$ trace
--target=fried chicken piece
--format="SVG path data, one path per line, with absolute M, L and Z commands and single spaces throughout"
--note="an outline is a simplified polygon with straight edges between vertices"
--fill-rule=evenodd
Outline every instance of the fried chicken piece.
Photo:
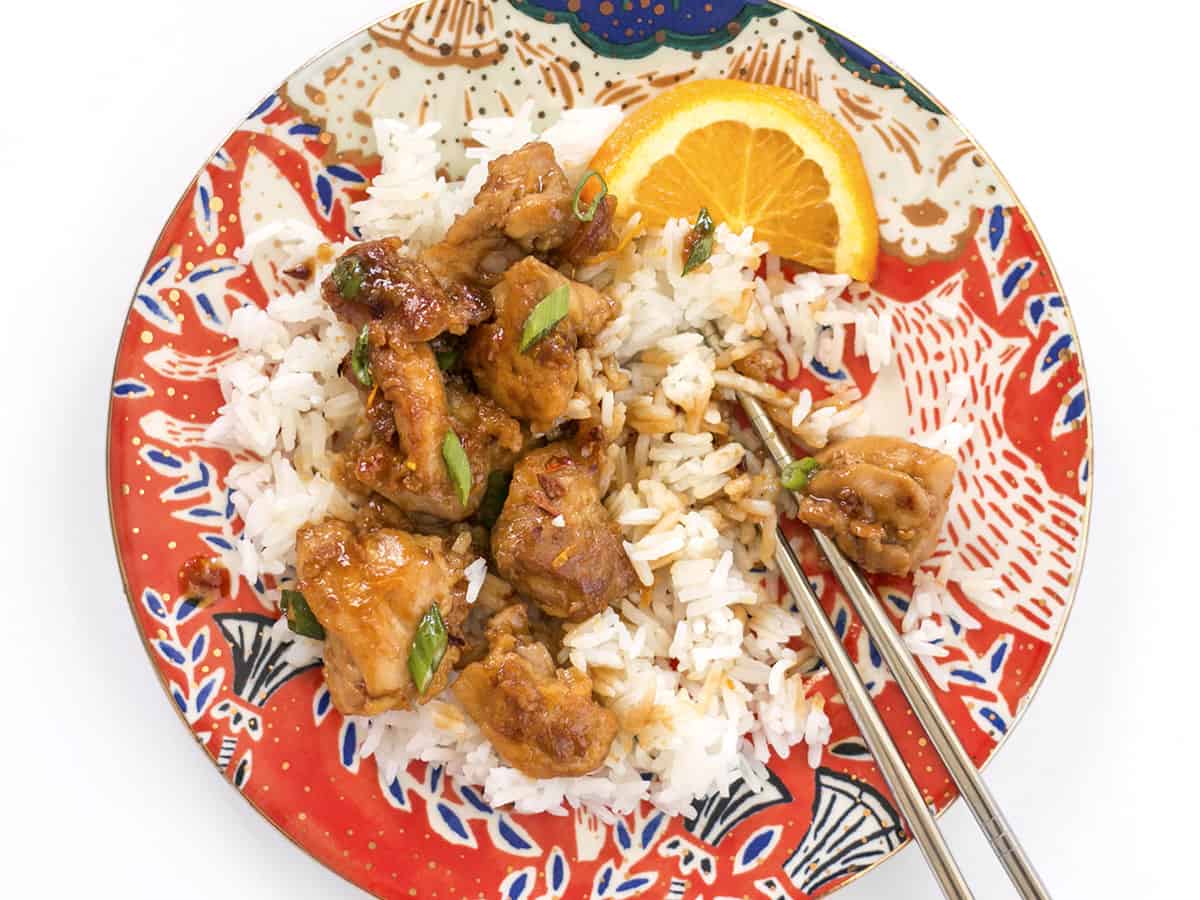
M 434 399 L 435 418 L 457 434 L 469 462 L 471 483 L 466 504 L 461 501 L 442 454 L 445 431 L 437 438 L 437 432 L 428 427 L 418 435 L 420 442 L 407 445 L 428 448 L 436 437 L 436 452 L 420 460 L 415 458 L 395 440 L 382 440 L 376 436 L 353 442 L 343 456 L 343 473 L 352 484 L 366 491 L 379 493 L 406 514 L 424 522 L 430 518 L 447 522 L 460 522 L 477 512 L 487 489 L 488 476 L 492 471 L 509 471 L 526 441 L 519 423 L 488 400 L 468 392 L 460 383 L 450 382 Z
M 579 224 L 570 238 L 559 250 L 557 257 L 560 261 L 576 266 L 599 253 L 613 249 L 617 246 L 618 236 L 614 228 L 614 223 L 617 206 L 617 198 L 609 193 L 597 204 L 592 220 Z
M 573 442 L 557 442 L 527 454 L 516 466 L 507 500 L 492 532 L 492 552 L 499 574 L 548 615 L 575 621 L 585 620 L 632 590 L 638 581 L 623 547 L 619 530 L 600 500 L 598 474 L 603 445 L 597 429 L 584 429 Z
M 597 334 L 614 315 L 613 301 L 588 286 L 572 281 L 530 255 L 510 268 L 492 292 L 497 312 L 496 319 L 471 331 L 464 359 L 481 390 L 514 416 L 530 421 L 534 430 L 543 434 L 563 414 L 576 386 L 578 374 L 576 355 L 577 344 Z M 568 314 L 537 342 L 521 351 L 524 324 L 539 303 L 553 291 L 564 286 L 569 290 Z
M 593 699 L 591 681 L 586 674 L 574 668 L 556 669 L 549 650 L 531 636 L 526 608 L 518 603 L 497 613 L 488 624 L 489 653 L 483 661 L 469 665 L 452 685 L 454 694 L 483 731 L 503 761 L 533 778 L 573 777 L 588 774 L 603 765 L 619 727 L 615 715 Z
M 391 405 L 393 421 L 400 451 L 415 483 L 429 487 L 440 485 L 448 479 L 442 452 L 443 441 L 451 426 L 442 376 L 431 348 L 425 343 L 376 343 L 373 339 L 370 350 L 370 366 L 373 379 L 384 399 Z
M 486 291 L 457 281 L 439 279 L 422 261 L 401 254 L 403 243 L 399 238 L 387 238 L 352 246 L 339 260 L 333 272 L 322 284 L 322 295 L 342 320 L 359 329 L 369 322 L 379 322 L 372 328 L 382 328 L 390 341 L 427 341 L 445 332 L 460 335 L 492 315 L 491 303 Z
M 534 432 L 545 433 L 564 412 L 577 384 L 576 335 L 570 317 L 564 318 L 536 343 L 522 352 L 520 348 L 524 323 L 534 308 L 554 287 L 566 282 L 565 278 L 531 256 L 509 269 L 494 291 L 497 308 L 496 319 L 477 328 L 469 336 L 464 360 L 482 391 L 513 416 L 530 421 Z
M 353 484 L 382 495 L 407 514 L 458 522 L 473 514 L 483 500 L 489 472 L 510 470 L 525 442 L 520 424 L 488 399 L 470 393 L 457 377 L 446 382 L 428 343 L 391 342 L 383 332 L 371 328 L 369 348 L 370 370 L 379 396 L 368 395 L 369 437 L 351 443 L 343 456 L 342 474 Z M 454 432 L 467 455 L 471 481 L 466 504 L 461 501 L 443 452 L 448 433 Z
M 548 616 L 529 601 L 519 598 L 511 590 L 504 594 L 496 592 L 494 597 L 485 597 L 489 592 L 481 592 L 480 598 L 471 606 L 463 626 L 463 644 L 456 667 L 461 669 L 472 663 L 482 660 L 488 653 L 487 627 L 493 616 L 501 610 L 518 602 L 525 607 L 529 630 L 534 639 L 546 647 L 552 658 L 557 659 L 562 648 L 564 620 Z
M 490 285 L 495 283 L 511 263 L 530 253 L 545 253 L 558 247 L 573 234 L 576 222 L 571 209 L 573 190 L 555 159 L 553 149 L 545 142 L 532 142 L 513 152 L 499 157 L 489 164 L 487 180 L 475 197 L 472 207 L 458 217 L 448 230 L 443 240 L 429 248 L 423 255 L 424 262 L 443 280 L 465 283 Z
M 841 441 L 816 454 L 819 467 L 810 477 L 799 503 L 799 519 L 831 536 L 843 552 L 869 571 L 902 576 L 913 572 L 933 551 L 947 509 L 956 469 L 955 460 L 947 455 L 895 437 L 863 437 Z
M 297 562 L 298 586 L 314 615 L 325 629 L 325 676 L 335 708 L 347 715 L 372 715 L 391 709 L 409 709 L 434 697 L 445 687 L 459 653 L 456 645 L 466 613 L 464 566 L 468 561 L 448 550 L 443 540 L 387 527 L 364 531 L 333 517 L 305 526 L 297 532 Z M 427 689 L 419 694 L 408 670 L 408 656 L 419 622 L 435 602 L 451 639 Z

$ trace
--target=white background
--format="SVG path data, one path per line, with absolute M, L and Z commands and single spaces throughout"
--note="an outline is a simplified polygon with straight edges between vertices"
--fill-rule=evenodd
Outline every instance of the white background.
M 6 488 L 0 640 L 6 706 L 0 731 L 0 894 L 15 897 L 121 894 L 130 897 L 353 897 L 362 895 L 298 851 L 225 785 L 169 708 L 135 635 L 114 563 L 103 486 L 105 418 L 113 353 L 130 294 L 161 224 L 202 160 L 262 95 L 312 54 L 390 10 L 388 0 L 260 0 L 49 2 L 6 3 L 0 37 L 0 296 L 7 327 L 1 477 Z M 1029 0 L 982 4 L 935 0 L 888 3 L 810 0 L 806 8 L 909 70 L 971 129 L 1013 183 L 1051 249 L 1077 320 L 1090 380 L 1096 433 L 1095 502 L 1087 567 L 1067 634 L 1041 693 L 986 776 L 1057 897 L 1193 897 L 1197 815 L 1194 665 L 1199 590 L 1196 581 L 1197 289 L 1196 15 L 1187 4 L 1122 4 L 1120 19 L 1100 13 L 1101 5 Z M 964 808 L 956 807 L 942 821 L 979 898 L 1009 896 L 1007 884 Z M 848 900 L 935 896 L 920 855 L 910 848 L 842 894 Z

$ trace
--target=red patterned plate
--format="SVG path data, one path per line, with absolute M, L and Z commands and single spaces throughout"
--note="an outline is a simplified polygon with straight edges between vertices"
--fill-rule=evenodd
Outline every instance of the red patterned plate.
M 109 488 L 116 548 L 134 618 L 171 701 L 224 776 L 297 845 L 363 889 L 382 896 L 625 897 L 759 896 L 777 898 L 823 895 L 887 857 L 906 840 L 892 801 L 827 676 L 820 683 L 834 733 L 815 770 L 798 754 L 771 761 L 771 785 L 757 794 L 736 783 L 729 796 L 709 798 L 692 818 L 672 818 L 648 808 L 608 826 L 588 816 L 525 816 L 490 807 L 470 786 L 454 784 L 435 767 L 416 766 L 385 784 L 371 759 L 360 759 L 355 725 L 332 710 L 319 670 L 279 663 L 285 645 L 270 633 L 274 615 L 251 589 L 202 609 L 178 597 L 177 574 L 185 560 L 228 547 L 241 529 L 223 483 L 232 458 L 203 439 L 221 399 L 213 373 L 232 345 L 223 333 L 232 308 L 265 301 L 264 286 L 233 254 L 255 223 L 283 216 L 310 221 L 332 240 L 346 236 L 348 208 L 378 169 L 370 125 L 374 115 L 442 120 L 445 158 L 461 167 L 465 119 L 510 111 L 531 97 L 548 121 L 573 105 L 615 104 L 631 109 L 676 80 L 722 76 L 780 84 L 803 92 L 834 112 L 858 139 L 879 205 L 884 254 L 867 303 L 892 312 L 898 363 L 876 378 L 850 357 L 845 369 L 877 408 L 902 411 L 897 428 L 937 428 L 943 385 L 961 374 L 971 387 L 963 413 L 975 426 L 947 527 L 963 564 L 996 572 L 1012 609 L 982 608 L 956 588 L 943 657 L 923 660 L 955 729 L 977 764 L 986 762 L 1015 725 L 1039 684 L 1062 633 L 1082 565 L 1089 507 L 1091 446 L 1086 384 L 1068 307 L 1033 227 L 989 159 L 927 93 L 887 63 L 817 22 L 769 3 L 714 1 L 706 4 L 431 0 L 372 26 L 299 70 L 258 106 L 205 164 L 168 220 L 137 288 L 117 352 L 109 422 Z M 956 796 L 947 774 L 908 718 L 908 707 L 830 580 L 818 576 L 823 598 L 930 802 L 943 810 Z M 898 620 L 911 600 L 912 583 L 891 579 L 876 584 Z

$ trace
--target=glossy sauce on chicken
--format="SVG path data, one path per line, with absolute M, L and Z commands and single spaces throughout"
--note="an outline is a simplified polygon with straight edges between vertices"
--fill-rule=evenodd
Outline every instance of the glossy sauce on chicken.
M 576 351 L 581 341 L 592 339 L 615 314 L 612 301 L 586 285 L 574 282 L 531 255 L 510 268 L 493 291 L 496 319 L 473 330 L 468 341 L 465 360 L 482 391 L 513 416 L 530 421 L 534 431 L 545 433 L 563 414 L 577 384 Z M 568 314 L 531 347 L 521 350 L 523 326 L 538 304 L 554 290 L 564 288 L 568 290 Z
M 345 714 L 368 715 L 423 704 L 451 683 L 455 666 L 464 666 L 452 690 L 507 763 L 536 778 L 586 774 L 602 764 L 617 731 L 616 717 L 593 699 L 591 681 L 579 670 L 555 668 L 563 620 L 581 621 L 628 592 L 637 582 L 615 526 L 601 502 L 598 478 L 604 443 L 598 432 L 584 426 L 574 438 L 527 451 L 534 435 L 557 428 L 577 384 L 577 347 L 588 344 L 616 312 L 612 300 L 558 272 L 549 261 L 569 267 L 614 244 L 615 198 L 606 198 L 586 224 L 572 214 L 572 190 L 547 144 L 533 143 L 491 162 L 486 184 L 440 242 L 415 255 L 396 238 L 356 244 L 340 258 L 321 291 L 338 316 L 360 335 L 347 369 L 359 383 L 366 408 L 366 425 L 340 454 L 342 483 L 368 497 L 353 525 L 333 518 L 303 527 L 297 535 L 298 589 L 325 633 L 325 675 L 335 706 Z M 468 611 L 464 568 L 486 541 L 486 530 L 470 525 L 491 485 L 503 482 L 513 481 L 491 532 L 490 548 L 497 570 L 512 582 L 503 610 L 484 600 Z M 566 291 L 565 311 L 530 342 L 523 333 L 534 310 L 553 291 Z M 445 629 L 419 690 L 409 660 L 431 658 L 425 627 L 435 606 Z
M 491 316 L 491 303 L 486 290 L 451 281 L 443 282 L 419 259 L 402 255 L 403 242 L 395 237 L 358 244 L 340 258 L 333 276 L 322 285 L 322 295 L 341 319 L 357 328 L 375 321 L 390 341 L 427 341 L 445 332 L 461 336 L 471 326 Z
M 492 531 L 492 551 L 499 573 L 548 615 L 581 622 L 633 590 L 638 581 L 625 551 L 619 531 L 601 502 L 598 477 L 603 442 L 595 430 L 585 429 L 571 442 L 556 442 L 526 455 L 516 467 L 506 504 Z
M 578 224 L 571 211 L 573 188 L 558 165 L 551 147 L 543 142 L 534 142 L 489 163 L 487 178 L 470 208 L 453 223 L 442 240 L 425 251 L 422 258 L 439 278 L 469 284 L 493 285 L 510 265 L 532 253 L 545 254 L 558 248 L 573 235 Z
M 557 668 L 546 646 L 532 637 L 525 608 L 516 604 L 493 616 L 486 631 L 490 649 L 485 659 L 467 667 L 453 684 L 453 692 L 491 742 L 500 758 L 534 779 L 585 775 L 602 765 L 619 728 L 615 715 L 592 698 L 592 683 L 586 674 L 574 668 Z
M 418 624 L 434 603 L 451 634 L 457 632 L 466 614 L 464 559 L 448 550 L 442 538 L 383 528 L 363 532 L 340 520 L 329 518 L 303 527 L 297 534 L 297 586 L 325 631 L 325 675 L 335 707 L 344 714 L 371 715 L 391 709 L 408 709 L 437 695 L 446 685 L 459 651 L 452 641 L 424 693 L 416 691 L 407 663 Z
M 345 475 L 368 491 L 378 492 L 407 513 L 447 521 L 460 521 L 475 513 L 484 498 L 489 472 L 510 469 L 526 441 L 520 424 L 488 399 L 470 392 L 462 383 L 444 378 L 428 344 L 406 344 L 377 351 L 372 347 L 372 368 L 380 393 L 370 405 L 368 417 L 373 426 L 369 438 L 354 442 L 345 455 Z M 453 431 L 468 457 L 470 469 L 466 503 L 462 502 L 443 455 L 446 433 Z
M 816 454 L 817 466 L 799 503 L 798 517 L 807 524 L 830 534 L 843 552 L 867 570 L 901 576 L 911 573 L 933 552 L 945 516 L 957 463 L 945 454 L 894 437 L 864 437 L 841 441 Z

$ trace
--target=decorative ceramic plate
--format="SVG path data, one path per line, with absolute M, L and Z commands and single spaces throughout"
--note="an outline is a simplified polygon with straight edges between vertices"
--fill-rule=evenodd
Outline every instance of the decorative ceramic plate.
M 821 680 L 834 733 L 815 771 L 799 753 L 772 761 L 770 789 L 754 795 L 738 783 L 728 796 L 709 798 L 693 817 L 671 819 L 648 808 L 609 827 L 588 816 L 522 816 L 488 806 L 476 792 L 420 765 L 383 784 L 372 759 L 360 760 L 355 726 L 333 710 L 319 669 L 284 666 L 261 583 L 204 609 L 177 596 L 177 572 L 187 559 L 229 547 L 241 528 L 223 481 L 232 459 L 203 440 L 222 398 L 213 374 L 232 346 L 223 333 L 232 308 L 265 301 L 264 287 L 233 256 L 246 230 L 271 217 L 307 218 L 333 240 L 346 236 L 348 208 L 378 169 L 370 123 L 374 115 L 441 120 L 446 159 L 461 166 L 463 123 L 472 116 L 502 114 L 532 97 L 547 122 L 572 105 L 618 104 L 629 110 L 680 79 L 722 76 L 784 85 L 819 101 L 854 133 L 874 185 L 884 250 L 872 293 L 894 315 L 897 364 L 876 378 L 858 358 L 828 376 L 853 378 L 871 402 L 887 401 L 922 430 L 934 426 L 940 386 L 954 373 L 968 377 L 972 393 L 965 412 L 976 425 L 946 528 L 964 557 L 998 572 L 1015 604 L 1007 613 L 980 609 L 959 595 L 942 658 L 925 661 L 944 707 L 974 761 L 984 764 L 1012 730 L 1044 674 L 1065 625 L 1082 562 L 1090 495 L 1087 389 L 1069 311 L 1032 224 L 986 156 L 927 92 L 882 60 L 822 24 L 770 3 L 715 0 L 706 3 L 432 0 L 372 26 L 299 70 L 256 107 L 201 169 L 167 222 L 137 288 L 117 353 L 109 425 L 109 485 L 116 547 L 134 617 L 173 705 L 227 780 L 301 848 L 358 886 L 377 895 L 435 897 L 803 897 L 825 894 L 889 856 L 907 840 L 897 810 L 827 675 Z M 943 810 L 955 797 L 954 785 L 910 717 L 906 703 L 830 579 L 816 575 L 826 605 L 930 803 Z M 912 585 L 893 579 L 876 583 L 897 619 L 907 606 Z

